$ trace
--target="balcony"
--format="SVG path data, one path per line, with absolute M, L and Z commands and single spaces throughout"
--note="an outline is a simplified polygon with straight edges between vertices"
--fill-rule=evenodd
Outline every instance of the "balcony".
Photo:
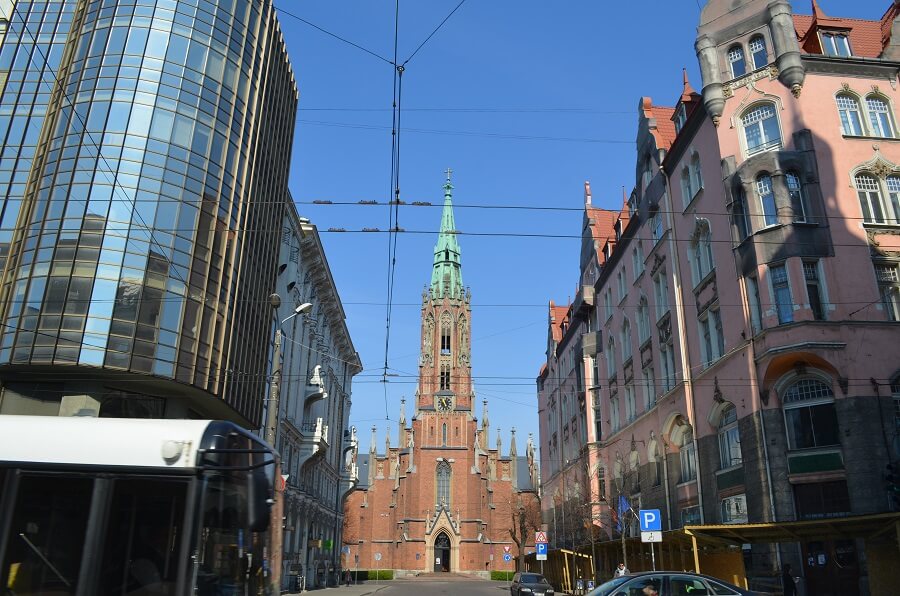
M 586 355 L 595 356 L 599 352 L 602 345 L 602 337 L 600 331 L 595 331 L 582 334 L 582 352 Z
M 319 400 L 326 399 L 327 395 L 321 373 L 321 364 L 314 367 L 313 372 L 304 389 L 304 408 Z
M 301 423 L 299 428 L 301 435 L 299 454 L 301 468 L 309 459 L 315 456 L 323 454 L 328 445 L 328 425 L 325 425 L 322 417 L 314 419 L 316 421 L 305 421 Z
M 583 315 L 587 315 L 594 306 L 595 300 L 595 290 L 593 285 L 584 285 L 579 290 L 573 302 L 573 312 Z

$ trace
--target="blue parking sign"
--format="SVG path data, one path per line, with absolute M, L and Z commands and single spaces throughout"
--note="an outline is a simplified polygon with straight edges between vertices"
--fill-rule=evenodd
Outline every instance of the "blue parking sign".
M 639 514 L 640 532 L 661 532 L 661 519 L 660 510 L 656 509 L 648 510 L 639 510 Z
M 540 542 L 536 544 L 536 554 L 541 555 L 547 555 L 548 553 L 548 543 Z

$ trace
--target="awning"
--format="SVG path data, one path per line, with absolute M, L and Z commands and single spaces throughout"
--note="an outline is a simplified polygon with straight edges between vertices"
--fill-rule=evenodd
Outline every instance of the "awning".
M 758 543 L 787 543 L 820 540 L 851 539 L 870 539 L 882 536 L 900 538 L 900 512 L 878 514 L 819 519 L 815 520 L 744 524 L 684 526 L 683 530 L 685 534 L 710 541 L 719 541 L 735 544 Z

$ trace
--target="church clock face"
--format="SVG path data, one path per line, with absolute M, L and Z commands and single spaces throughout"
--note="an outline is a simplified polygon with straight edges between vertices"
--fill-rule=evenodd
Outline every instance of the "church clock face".
M 453 409 L 453 400 L 452 396 L 446 395 L 442 395 L 437 397 L 436 406 L 436 410 L 443 412 L 448 412 Z

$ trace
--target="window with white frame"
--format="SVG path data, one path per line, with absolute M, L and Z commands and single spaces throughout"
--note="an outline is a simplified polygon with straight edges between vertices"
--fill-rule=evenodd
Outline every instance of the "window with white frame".
M 770 266 L 770 274 L 774 300 L 777 311 L 779 323 L 782 324 L 793 322 L 793 302 L 790 285 L 786 268 L 783 264 L 782 265 Z
M 759 284 L 758 279 L 754 276 L 749 276 L 745 278 L 746 282 L 746 287 L 750 316 L 751 328 L 754 334 L 759 333 L 762 329 L 762 312 L 759 289 Z
M 632 253 L 634 278 L 637 279 L 644 269 L 644 261 L 642 241 L 637 239 Z
M 695 480 L 697 476 L 696 459 L 696 444 L 691 433 L 687 433 L 684 438 L 682 444 L 679 449 L 679 456 L 681 468 L 680 482 L 684 483 Z
M 720 312 L 718 308 L 706 310 L 699 318 L 698 321 L 701 343 L 702 357 L 704 366 L 707 366 L 722 356 L 724 352 L 724 337 L 721 320 Z
M 629 423 L 636 418 L 636 408 L 634 387 L 632 383 L 627 383 L 624 388 L 625 398 L 625 409 L 626 423 Z
M 654 373 L 653 367 L 647 367 L 642 370 L 643 376 L 643 380 L 644 402 L 645 410 L 649 410 L 655 402 L 656 396 Z
M 741 120 L 747 154 L 752 155 L 764 151 L 781 147 L 781 135 L 774 103 L 763 103 L 751 108 L 742 115 Z
M 739 189 L 736 193 L 735 200 L 732 206 L 732 212 L 734 224 L 738 235 L 738 240 L 743 240 L 749 236 L 750 232 L 747 215 L 746 206 L 746 197 L 743 189 Z
M 647 300 L 645 296 L 641 296 L 637 307 L 638 333 L 639 341 L 641 345 L 650 338 L 651 328 L 649 308 Z
M 610 338 L 608 342 L 606 358 L 607 358 L 607 374 L 609 380 L 615 377 L 616 373 L 615 346 L 614 339 Z
M 674 388 L 676 376 L 674 354 L 674 346 L 671 340 L 667 343 L 660 344 L 660 364 L 662 368 L 661 387 L 662 393 L 667 392 Z
M 741 46 L 735 45 L 728 50 L 728 58 L 733 78 L 740 77 L 746 73 L 746 63 L 743 50 Z
M 803 261 L 803 269 L 809 304 L 815 320 L 826 320 L 825 306 L 827 301 L 825 294 L 825 290 L 824 285 L 820 278 L 819 265 L 819 261 Z
M 694 152 L 691 158 L 690 166 L 691 182 L 691 187 L 693 192 L 692 196 L 697 194 L 703 187 L 703 183 L 701 167 L 699 155 L 697 152 Z
M 682 169 L 680 178 L 683 203 L 686 208 L 693 197 L 692 183 L 689 168 L 686 164 Z
M 788 171 L 785 176 L 787 186 L 793 212 L 793 220 L 796 222 L 805 222 L 807 217 L 806 214 L 806 204 L 805 197 L 803 192 L 801 179 L 797 173 L 793 171 Z
M 900 274 L 897 263 L 875 263 L 874 266 L 880 294 L 883 307 L 889 319 L 893 321 L 900 321 Z
M 669 311 L 669 302 L 667 282 L 666 272 L 665 268 L 661 268 L 653 278 L 655 300 L 656 302 L 656 316 L 658 320 Z
M 790 449 L 817 448 L 840 445 L 838 421 L 831 387 L 817 378 L 804 378 L 794 382 L 783 392 L 782 400 Z
M 895 136 L 890 106 L 887 100 L 881 96 L 873 94 L 869 94 L 866 98 L 866 106 L 869 118 L 869 123 L 873 136 L 892 138 Z
M 765 40 L 762 35 L 757 35 L 750 40 L 749 47 L 754 69 L 760 69 L 767 65 L 768 59 Z
M 692 265 L 692 270 L 694 285 L 698 284 L 713 270 L 714 266 L 711 237 L 710 231 L 707 225 L 703 230 L 698 232 L 691 240 L 690 249 L 690 261 Z
M 685 104 L 681 103 L 676 111 L 675 116 L 675 122 L 676 134 L 680 132 L 686 122 L 687 117 Z
M 722 414 L 718 426 L 718 435 L 720 458 L 720 469 L 726 469 L 742 464 L 742 456 L 736 408 L 733 404 L 727 404 L 725 410 Z
M 605 294 L 605 309 L 606 319 L 611 318 L 613 313 L 613 303 L 612 290 L 608 288 Z
M 861 112 L 858 99 L 855 96 L 848 93 L 841 93 L 836 96 L 836 100 L 843 133 L 845 135 L 859 136 L 863 135 Z
M 618 298 L 620 301 L 625 298 L 626 292 L 626 276 L 624 267 L 618 271 L 617 276 Z
M 900 223 L 900 176 L 896 175 L 887 176 L 883 182 L 868 172 L 861 172 L 854 177 L 863 218 L 866 223 L 887 224 L 893 224 Z M 885 196 L 884 188 L 887 189 L 887 201 L 883 200 Z
M 619 401 L 617 397 L 610 398 L 610 423 L 612 432 L 618 431 L 620 427 L 619 406 Z
M 627 361 L 632 358 L 632 348 L 630 322 L 626 318 L 623 323 L 621 334 L 622 354 L 622 360 L 624 364 Z
M 848 36 L 846 32 L 822 32 L 821 37 L 823 53 L 829 56 L 851 57 L 851 52 Z
M 725 498 L 721 502 L 721 522 L 724 524 L 743 524 L 748 522 L 748 518 L 745 493 Z
M 662 237 L 663 233 L 663 224 L 662 217 L 661 213 L 658 211 L 652 215 L 650 220 L 651 232 L 651 237 L 654 243 L 658 242 Z
M 777 212 L 772 178 L 767 174 L 762 174 L 757 178 L 756 183 L 757 193 L 760 203 L 760 209 L 766 226 L 774 225 L 778 223 Z

